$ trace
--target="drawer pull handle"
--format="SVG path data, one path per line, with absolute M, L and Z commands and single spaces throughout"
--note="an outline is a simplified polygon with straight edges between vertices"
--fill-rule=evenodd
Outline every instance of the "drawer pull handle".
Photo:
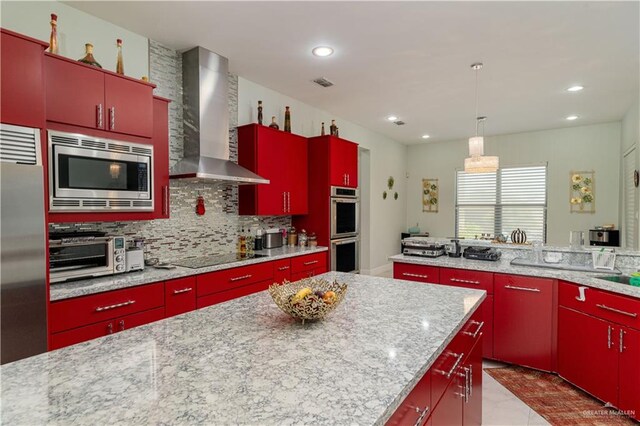
M 480 322 L 472 321 L 474 323 L 478 324 L 478 326 L 475 332 L 473 333 L 466 331 L 462 332 L 462 334 L 468 335 L 474 337 L 472 338 L 476 338 L 482 329 L 485 323 L 483 322 L 485 321 Z
M 634 318 L 635 318 L 639 315 L 636 313 L 631 313 L 620 310 L 607 306 L 603 304 L 596 304 L 596 306 L 602 309 L 617 313 L 628 316 Z
M 464 356 L 464 353 L 458 354 L 454 353 L 450 353 L 457 358 L 452 367 L 448 372 L 446 372 L 439 370 L 435 370 L 437 371 L 448 379 L 450 379 L 454 372 L 458 367 Z
M 183 288 L 185 289 L 176 290 L 175 289 L 173 293 L 174 295 L 177 294 L 186 293 L 192 291 L 192 288 Z
M 101 129 L 103 128 L 103 108 L 102 104 L 98 104 L 96 113 L 97 115 L 97 127 Z
M 610 349 L 611 349 L 612 345 L 612 327 L 610 326 L 608 326 L 608 332 L 607 339 L 608 337 L 607 348 Z
M 289 266 L 283 266 L 278 268 L 279 271 L 283 271 L 289 269 Z
M 541 290 L 536 288 L 522 287 L 517 286 L 505 285 L 505 288 L 510 289 L 523 291 L 534 292 L 541 292 Z
M 318 260 L 314 260 L 312 261 L 304 262 L 305 267 L 306 266 L 318 263 Z
M 401 275 L 406 276 L 420 278 L 427 279 L 428 277 L 428 275 L 418 274 L 410 273 L 406 272 L 405 272 Z
M 111 107 L 109 110 L 110 118 L 110 130 L 115 130 L 115 107 Z
M 625 348 L 626 350 L 626 347 L 624 345 L 624 336 L 626 333 L 624 330 L 620 329 L 619 336 L 619 352 L 622 353 Z
M 478 285 L 481 284 L 480 281 L 469 280 L 453 278 L 450 278 L 450 281 L 453 282 L 461 283 L 474 284 Z
M 119 323 L 119 329 L 120 331 L 124 331 L 125 329 L 125 324 L 124 320 L 120 320 Z
M 122 302 L 117 304 L 100 307 L 98 307 L 94 310 L 97 312 L 101 312 L 104 311 L 118 308 L 134 304 L 136 300 L 127 300 L 129 301 Z
M 248 274 L 246 275 L 232 278 L 229 280 L 233 282 L 238 281 L 248 279 L 252 277 L 252 274 Z
M 429 411 L 430 407 L 428 405 L 421 413 L 414 425 L 415 426 L 419 426 L 421 425 L 423 420 Z M 418 413 L 421 411 L 419 407 L 416 407 L 416 412 Z

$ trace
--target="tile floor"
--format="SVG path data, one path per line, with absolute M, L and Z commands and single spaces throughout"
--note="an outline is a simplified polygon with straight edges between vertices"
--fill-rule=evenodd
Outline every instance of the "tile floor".
M 547 421 L 502 385 L 483 371 L 483 426 L 529 426 L 550 425 Z M 492 361 L 483 361 L 483 368 L 498 368 L 504 366 L 504 364 Z M 392 269 L 376 275 L 381 277 L 392 278 L 393 276 Z

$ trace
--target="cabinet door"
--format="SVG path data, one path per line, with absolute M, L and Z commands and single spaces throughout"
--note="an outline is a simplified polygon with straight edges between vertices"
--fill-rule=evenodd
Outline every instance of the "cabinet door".
M 104 93 L 106 112 L 106 129 L 113 132 L 151 138 L 153 134 L 153 86 L 108 74 L 104 74 Z
M 38 128 L 43 127 L 45 118 L 44 99 L 43 53 L 45 46 L 39 43 L 29 41 L 23 38 L 2 31 L 1 38 L 0 61 L 2 65 L 2 71 L 0 75 L 0 121 L 4 123 Z
M 493 352 L 494 330 L 494 323 L 493 319 L 494 311 L 494 295 L 488 295 L 484 301 L 481 308 L 482 310 L 482 320 L 485 322 L 483 332 L 483 357 L 492 359 L 494 356 Z
M 618 357 L 615 336 L 616 329 L 608 322 L 575 311 L 564 307 L 558 307 L 558 371 L 559 375 L 605 402 L 610 402 L 615 405 L 617 401 Z
M 256 214 L 261 215 L 286 215 L 287 205 L 286 193 L 289 187 L 286 170 L 289 161 L 295 161 L 295 159 L 288 158 L 286 148 L 282 143 L 282 132 L 277 131 L 270 129 L 258 129 L 256 144 L 257 148 L 256 163 L 256 173 L 261 176 L 270 180 L 270 184 L 265 184 L 257 185 L 257 199 Z
M 468 383 L 467 384 L 467 397 L 464 404 L 463 413 L 464 419 L 463 424 L 466 426 L 478 426 L 482 424 L 482 363 L 483 341 L 478 341 L 474 346 L 468 357 L 464 367 L 466 371 Z
M 153 98 L 153 137 L 152 142 L 154 149 L 153 179 L 154 193 L 154 218 L 170 218 L 169 162 L 168 109 L 168 102 L 162 99 Z
M 438 426 L 463 425 L 463 406 L 464 384 L 464 374 L 459 367 L 454 373 L 452 379 L 431 415 L 431 421 L 434 426 Z
M 292 215 L 308 213 L 308 190 L 307 139 L 295 136 L 290 136 L 287 141 L 287 150 L 288 154 L 287 158 L 291 159 L 287 164 L 288 193 L 287 208 L 287 213 Z
M 494 288 L 494 355 L 496 359 L 520 365 L 548 371 L 552 371 L 553 300 L 553 280 L 527 277 L 496 274 Z
M 46 55 L 45 57 L 46 120 L 90 128 L 107 129 L 105 107 L 105 73 L 81 64 L 75 63 L 62 58 Z
M 271 280 L 269 280 L 247 285 L 229 290 L 207 295 L 197 299 L 197 307 L 198 309 L 227 301 L 252 294 L 261 291 L 266 290 L 271 283 Z
M 290 259 L 283 259 L 272 262 L 273 266 L 273 282 L 278 283 L 282 283 L 286 280 L 291 282 L 291 263 Z
M 439 269 L 438 267 L 422 265 L 394 262 L 394 278 L 399 279 L 423 282 L 428 283 L 439 283 Z
M 196 309 L 196 276 L 172 280 L 165 282 L 165 316 L 168 317 L 188 312 Z
M 165 316 L 165 311 L 163 307 L 138 313 L 119 318 L 113 321 L 115 327 L 118 332 L 130 329 L 163 319 Z
M 114 321 L 106 321 L 62 332 L 51 334 L 49 344 L 50 350 L 58 349 L 76 344 L 111 334 L 116 331 L 114 324 Z
M 430 373 L 428 370 L 386 423 L 387 426 L 422 425 L 431 412 L 431 390 Z
M 343 141 L 332 136 L 329 140 L 329 148 L 330 156 L 329 154 L 330 186 L 336 186 L 347 187 L 347 173 L 345 163 L 345 154 Z
M 618 338 L 622 340 L 618 340 L 619 360 L 619 401 L 618 408 L 624 411 L 629 411 L 631 416 L 640 421 L 640 331 L 625 327 L 618 329 Z M 594 363 L 596 367 L 594 369 L 599 368 L 599 364 Z
M 347 187 L 358 188 L 358 145 L 354 143 L 344 142 L 344 147 L 343 151 L 344 159 L 344 168 L 347 175 Z

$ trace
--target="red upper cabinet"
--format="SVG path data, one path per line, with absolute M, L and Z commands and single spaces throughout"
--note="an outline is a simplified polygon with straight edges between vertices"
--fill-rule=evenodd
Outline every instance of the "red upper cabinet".
M 154 149 L 154 168 L 153 172 L 154 184 L 154 218 L 169 218 L 170 214 L 169 169 L 169 143 L 168 112 L 169 100 L 157 97 L 154 97 L 152 110 L 153 118 L 153 136 L 152 141 Z
M 48 121 L 136 136 L 151 138 L 153 133 L 153 85 L 115 74 L 55 55 L 45 54 L 46 95 L 46 116 Z
M 337 186 L 358 188 L 358 145 L 349 141 L 335 137 L 328 137 L 330 148 L 330 182 L 331 186 Z
M 45 109 L 44 100 L 43 52 L 47 44 L 13 32 L 2 29 L 0 44 L 0 60 L 2 67 L 0 74 L 0 121 L 3 123 L 40 128 L 44 126 Z
M 287 215 L 306 214 L 308 210 L 307 140 L 303 137 L 255 124 L 238 127 L 238 163 L 242 166 L 265 178 L 270 180 L 270 184 L 246 185 L 241 186 L 239 190 L 239 210 L 241 215 Z

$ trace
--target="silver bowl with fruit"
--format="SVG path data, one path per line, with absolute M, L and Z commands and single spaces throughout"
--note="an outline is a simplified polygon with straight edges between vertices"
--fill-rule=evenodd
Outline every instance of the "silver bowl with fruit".
M 330 282 L 323 279 L 308 278 L 294 282 L 288 282 L 286 281 L 282 284 L 272 284 L 268 289 L 270 294 L 274 301 L 281 310 L 293 317 L 302 321 L 323 319 L 326 315 L 337 307 L 344 298 L 347 288 L 347 284 L 341 284 L 335 281 Z

